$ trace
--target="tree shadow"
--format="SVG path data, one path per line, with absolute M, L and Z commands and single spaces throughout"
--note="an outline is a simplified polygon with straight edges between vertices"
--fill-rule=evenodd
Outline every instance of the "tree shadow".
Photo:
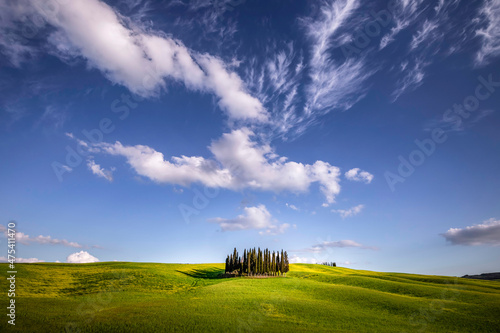
M 220 279 L 224 278 L 224 269 L 212 268 L 209 268 L 205 269 L 195 269 L 188 271 L 183 271 L 177 270 L 177 272 L 181 273 L 188 276 L 195 278 L 206 279 Z

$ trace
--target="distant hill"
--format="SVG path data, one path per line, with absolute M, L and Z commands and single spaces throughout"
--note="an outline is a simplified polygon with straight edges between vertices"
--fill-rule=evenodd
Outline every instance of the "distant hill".
M 461 277 L 463 278 L 475 279 L 488 280 L 500 280 L 500 272 L 497 272 L 493 273 L 485 273 L 478 275 L 467 275 Z

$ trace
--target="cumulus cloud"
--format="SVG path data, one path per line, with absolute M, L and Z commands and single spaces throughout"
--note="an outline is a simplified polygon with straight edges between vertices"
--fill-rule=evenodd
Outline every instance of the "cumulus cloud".
M 44 262 L 46 261 L 35 258 L 26 258 L 16 257 L 15 260 L 16 263 L 31 263 Z M 1 256 L 3 257 L 0 257 L 0 262 L 7 262 L 7 258 L 5 256 Z
M 189 49 L 179 41 L 160 32 L 146 31 L 118 13 L 110 6 L 98 0 L 79 0 L 67 1 L 62 5 L 55 1 L 48 2 L 40 0 L 20 0 L 14 2 L 10 2 L 2 9 L 4 18 L 9 22 L 13 22 L 29 15 L 34 15 L 55 29 L 48 38 L 47 43 L 51 44 L 51 53 L 64 60 L 81 58 L 85 59 L 89 67 L 97 69 L 111 81 L 126 87 L 132 92 L 145 97 L 155 96 L 165 89 L 169 80 L 183 83 L 186 88 L 195 91 L 214 93 L 218 98 L 220 106 L 230 118 L 237 120 L 267 121 L 267 113 L 260 101 L 248 94 L 241 80 L 236 73 L 232 71 L 219 58 L 206 54 L 201 54 Z M 29 52 L 19 44 L 2 45 L 12 57 Z M 1 28 L 7 29 L 8 24 L 2 24 Z
M 221 228 L 222 231 L 233 231 L 255 229 L 265 229 L 265 231 L 261 231 L 260 234 L 268 234 L 273 235 L 283 233 L 288 229 L 290 225 L 286 223 L 282 224 L 278 224 L 263 204 L 253 207 L 245 207 L 243 214 L 239 215 L 235 218 L 229 219 L 219 217 L 207 220 L 210 222 L 218 224 Z
M 86 251 L 81 251 L 69 255 L 66 260 L 67 263 L 90 263 L 97 262 L 100 260 L 90 254 Z
M 113 181 L 112 171 L 111 170 L 107 170 L 103 168 L 98 164 L 97 165 L 93 159 L 89 159 L 87 162 L 88 169 L 92 171 L 92 173 L 109 181 Z
M 488 64 L 492 57 L 500 55 L 500 2 L 496 0 L 485 0 L 480 10 L 480 15 L 479 20 L 484 23 L 484 27 L 476 31 L 476 35 L 482 39 L 481 49 L 476 53 L 475 65 L 480 66 Z
M 346 210 L 336 209 L 338 210 L 332 210 L 332 212 L 339 214 L 342 218 L 351 217 L 356 215 L 360 213 L 364 207 L 365 206 L 361 204 L 350 208 Z
M 345 175 L 346 179 L 353 181 L 364 182 L 367 184 L 371 183 L 374 177 L 373 175 L 366 171 L 364 171 L 358 168 L 353 168 L 346 172 Z
M 472 226 L 468 226 L 464 228 L 451 228 L 446 232 L 442 236 L 453 245 L 467 245 L 476 246 L 483 245 L 500 246 L 500 220 L 492 218 L 481 223 Z
M 254 141 L 255 134 L 249 128 L 242 128 L 225 134 L 218 140 L 212 142 L 208 149 L 214 154 L 214 159 L 208 159 L 198 156 L 187 157 L 187 156 L 176 157 L 166 160 L 163 154 L 147 146 L 140 145 L 132 146 L 124 146 L 119 142 L 94 144 L 104 153 L 112 155 L 125 157 L 130 166 L 140 175 L 159 183 L 166 183 L 185 186 L 195 183 L 200 183 L 208 187 L 236 190 L 247 188 L 264 191 L 289 191 L 297 193 L 306 192 L 312 183 L 318 183 L 320 190 L 325 197 L 325 206 L 335 202 L 335 197 L 340 191 L 340 169 L 323 161 L 317 161 L 313 164 L 306 164 L 290 161 L 274 153 L 273 149 L 267 144 Z
M 296 255 L 291 255 L 289 259 L 289 263 L 303 263 L 316 264 L 318 263 L 317 259 L 313 258 L 305 257 L 300 257 Z

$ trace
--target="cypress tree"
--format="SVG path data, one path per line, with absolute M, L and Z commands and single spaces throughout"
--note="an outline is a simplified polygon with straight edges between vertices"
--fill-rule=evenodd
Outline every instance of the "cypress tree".
M 276 255 L 274 250 L 272 254 L 271 269 L 273 277 L 275 275 L 276 265 Z
M 238 268 L 238 253 L 236 248 L 234 248 L 233 257 L 233 270 L 237 270 Z
M 264 251 L 264 274 L 267 274 L 268 271 L 267 266 L 267 247 Z
M 286 277 L 286 274 L 289 270 L 289 268 L 288 255 L 286 251 L 284 253 L 285 258 L 284 256 L 284 260 L 285 264 L 284 267 L 284 271 Z
M 279 275 L 280 262 L 279 251 L 278 251 L 276 255 L 276 275 Z
M 257 271 L 258 274 L 262 273 L 262 252 L 259 246 L 259 254 L 257 256 L 257 260 L 258 264 Z
M 267 252 L 267 270 L 268 274 L 270 273 L 271 269 L 271 254 L 269 249 Z
M 247 251 L 247 274 L 251 275 L 251 265 L 250 267 L 251 261 L 251 251 L 250 249 L 248 253 Z
M 246 253 L 246 249 L 244 249 L 244 251 L 242 263 L 242 271 L 245 272 L 246 268 L 246 258 L 247 254 Z
M 285 264 L 283 250 L 281 250 L 281 255 L 280 270 L 282 275 L 284 272 L 284 262 Z

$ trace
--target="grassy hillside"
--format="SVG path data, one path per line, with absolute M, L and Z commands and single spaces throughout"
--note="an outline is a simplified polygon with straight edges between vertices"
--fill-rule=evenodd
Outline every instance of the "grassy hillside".
M 193 265 L 107 262 L 91 264 L 17 264 L 16 327 L 8 325 L 5 313 L 0 324 L 0 331 L 25 332 L 220 332 L 462 332 L 500 332 L 500 282 L 446 277 L 363 271 L 344 268 L 302 264 L 291 265 L 287 278 L 256 279 L 240 278 L 218 279 L 217 275 L 223 270 L 223 264 L 207 264 Z M 0 288 L 2 294 L 0 306 L 6 314 L 7 299 L 6 264 L 0 264 Z

